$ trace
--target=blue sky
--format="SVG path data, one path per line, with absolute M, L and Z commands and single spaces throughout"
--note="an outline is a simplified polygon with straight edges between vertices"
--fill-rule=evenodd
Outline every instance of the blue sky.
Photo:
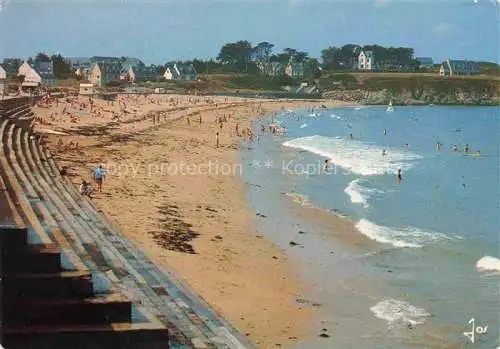
M 330 45 L 337 46 L 350 43 L 413 47 L 417 56 L 432 56 L 436 62 L 448 58 L 499 61 L 499 0 L 268 0 L 0 0 L 3 9 L 0 13 L 0 57 L 17 57 L 26 58 L 42 51 L 52 54 L 57 52 L 70 57 L 101 56 L 132 56 L 140 58 L 145 62 L 159 64 L 170 60 L 215 57 L 223 43 L 246 39 L 255 44 L 261 41 L 273 42 L 277 51 L 289 47 L 307 51 L 318 58 L 322 49 Z

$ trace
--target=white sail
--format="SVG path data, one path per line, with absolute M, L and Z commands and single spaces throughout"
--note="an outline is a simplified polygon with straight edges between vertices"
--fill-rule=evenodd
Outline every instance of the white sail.
M 394 108 L 392 104 L 392 100 L 390 100 L 389 104 L 386 110 L 388 112 L 393 112 L 394 110 Z

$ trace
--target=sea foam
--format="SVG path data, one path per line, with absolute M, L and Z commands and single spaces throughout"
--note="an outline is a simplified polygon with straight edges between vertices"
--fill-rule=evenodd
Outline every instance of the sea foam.
M 343 191 L 349 196 L 352 203 L 361 205 L 365 207 L 369 207 L 369 202 L 368 204 L 369 199 L 375 195 L 379 195 L 383 193 L 381 190 L 374 188 L 368 188 L 362 185 L 361 179 L 357 178 L 349 183 L 349 185 Z
M 478 270 L 483 271 L 487 271 L 500 272 L 500 259 L 493 257 L 489 256 L 485 256 L 483 257 L 477 261 L 476 266 Z
M 366 219 L 361 219 L 356 225 L 356 229 L 364 235 L 375 241 L 382 243 L 389 244 L 399 248 L 420 248 L 426 245 L 440 241 L 451 240 L 447 235 L 441 233 L 424 231 L 413 227 L 399 228 L 392 228 L 378 225 Z
M 376 317 L 387 321 L 389 328 L 391 328 L 397 325 L 407 325 L 409 324 L 414 325 L 423 324 L 425 320 L 430 314 L 422 308 L 417 307 L 405 301 L 391 299 L 387 299 L 379 302 L 369 309 L 374 313 Z
M 367 176 L 389 174 L 395 174 L 398 168 L 406 171 L 412 168 L 417 160 L 422 158 L 420 155 L 396 149 L 386 149 L 387 155 L 382 155 L 383 148 L 378 146 L 357 141 L 332 138 L 317 135 L 298 138 L 283 143 L 283 146 L 304 150 L 329 158 L 331 162 L 349 171 L 362 176 Z

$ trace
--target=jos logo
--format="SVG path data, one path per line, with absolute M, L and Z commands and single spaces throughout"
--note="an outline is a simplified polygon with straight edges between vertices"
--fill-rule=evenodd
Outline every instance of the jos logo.
M 471 325 L 471 331 L 469 332 L 464 332 L 463 335 L 467 337 L 470 341 L 471 343 L 475 343 L 475 334 L 484 335 L 487 333 L 488 326 L 486 324 L 482 326 L 476 326 L 475 319 L 471 318 L 468 323 L 469 324 Z

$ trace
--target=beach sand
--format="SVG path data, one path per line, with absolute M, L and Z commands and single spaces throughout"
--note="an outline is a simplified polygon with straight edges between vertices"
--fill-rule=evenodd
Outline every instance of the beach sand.
M 273 101 L 236 98 L 160 95 L 139 98 L 133 101 L 128 97 L 120 97 L 127 106 L 95 100 L 93 113 L 84 108 L 79 113 L 78 122 L 71 122 L 69 115 L 62 115 L 63 109 L 74 111 L 67 103 L 33 108 L 40 121 L 34 129 L 47 133 L 47 145 L 60 165 L 66 166 L 76 186 L 84 179 L 89 180 L 96 165 L 102 163 L 107 173 L 103 193 L 95 193 L 94 202 L 110 219 L 119 224 L 124 235 L 142 248 L 155 263 L 169 270 L 186 282 L 220 314 L 229 320 L 261 348 L 283 347 L 308 337 L 312 333 L 310 328 L 315 310 L 307 305 L 297 303 L 296 299 L 308 293 L 308 286 L 298 277 L 295 262 L 287 258 L 282 250 L 261 235 L 254 227 L 255 214 L 250 208 L 245 198 L 246 185 L 239 177 L 240 166 L 249 166 L 238 163 L 240 138 L 236 136 L 236 124 L 245 129 L 256 115 L 290 108 L 328 106 L 339 106 L 337 101 Z M 225 115 L 228 120 L 221 129 L 215 120 Z M 153 127 L 151 114 L 160 116 L 161 124 Z M 216 147 L 215 132 L 220 132 L 220 148 Z M 46 130 L 65 132 L 66 136 L 50 134 Z M 120 115 L 120 121 L 112 121 L 113 114 Z M 78 141 L 78 149 L 69 143 Z M 89 99 L 79 97 L 83 103 Z

